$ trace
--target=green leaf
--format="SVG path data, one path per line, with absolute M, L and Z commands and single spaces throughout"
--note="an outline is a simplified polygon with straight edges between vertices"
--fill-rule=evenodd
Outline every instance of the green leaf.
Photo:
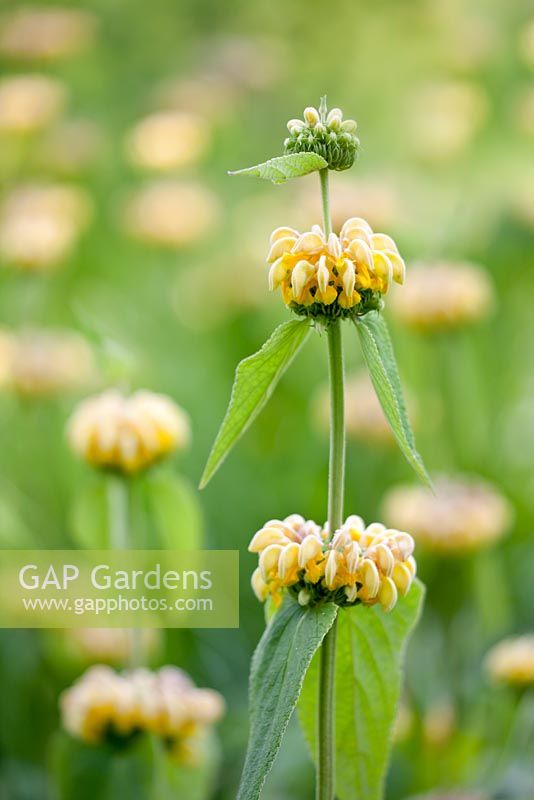
M 424 586 L 416 580 L 405 598 L 401 598 L 391 613 L 384 613 L 379 606 L 369 607 L 359 605 L 339 611 L 337 628 L 336 681 L 336 795 L 340 800 L 382 800 L 384 780 L 388 761 L 393 725 L 395 721 L 402 680 L 402 666 L 407 640 L 419 617 L 424 595 Z M 306 676 L 298 708 L 300 722 L 311 749 L 315 754 L 315 739 L 319 670 L 319 658 L 315 657 Z
M 316 153 L 304 153 L 291 154 L 273 158 L 263 163 L 247 168 L 228 172 L 231 175 L 246 175 L 260 178 L 271 181 L 276 184 L 280 184 L 285 182 L 290 179 L 300 177 L 315 171 L 323 169 L 328 166 L 326 160 Z
M 355 322 L 363 353 L 374 387 L 385 415 L 398 442 L 400 449 L 423 483 L 432 489 L 432 483 L 421 458 L 417 451 L 404 400 L 399 374 L 391 340 L 385 319 L 379 312 L 369 312 Z
M 208 459 L 199 488 L 204 488 L 207 484 L 235 444 L 248 428 L 268 401 L 281 377 L 287 369 L 302 346 L 310 331 L 310 321 L 306 319 L 282 323 L 258 352 L 240 362 L 237 367 L 229 406 Z
M 250 718 L 250 731 L 246 757 L 237 800 L 257 800 L 280 745 L 291 715 L 299 696 L 305 675 L 313 656 L 336 618 L 337 606 L 330 604 L 312 607 L 302 607 L 288 596 L 266 629 L 252 659 L 249 696 Z
M 203 523 L 202 513 L 196 493 L 191 484 L 180 476 L 164 470 L 155 470 L 147 476 L 147 489 L 149 497 L 151 516 L 157 530 L 158 546 L 163 549 L 178 550 L 194 550 L 202 547 Z

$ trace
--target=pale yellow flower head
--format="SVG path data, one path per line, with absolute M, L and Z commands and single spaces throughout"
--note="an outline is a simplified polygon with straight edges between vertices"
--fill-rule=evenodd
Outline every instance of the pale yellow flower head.
M 486 668 L 490 676 L 494 681 L 520 687 L 534 686 L 534 634 L 527 634 L 520 637 L 506 639 L 500 642 L 489 651 L 486 660 Z
M 57 184 L 29 184 L 18 186 L 6 195 L 0 207 L 0 260 L 10 266 L 23 270 L 42 272 L 47 272 L 56 268 L 72 253 L 91 216 L 91 201 L 84 191 L 76 187 Z
M 167 179 L 151 183 L 135 192 L 126 203 L 123 216 L 123 223 L 125 230 L 130 236 L 150 245 L 173 249 L 177 249 L 193 244 L 211 231 L 218 221 L 220 210 L 216 196 L 200 183 L 188 182 Z
M 56 61 L 75 55 L 92 41 L 95 28 L 95 20 L 92 14 L 87 10 L 52 7 L 23 7 L 0 17 L 0 54 L 14 59 L 28 61 Z
M 393 240 L 385 234 L 375 233 L 363 218 L 354 217 L 347 220 L 342 227 L 339 236 L 333 233 L 327 238 L 319 225 L 313 225 L 312 230 L 302 234 L 289 227 L 277 228 L 271 235 L 268 262 L 272 265 L 269 274 L 269 286 L 272 291 L 280 287 L 283 302 L 297 313 L 320 317 L 352 316 L 380 306 L 380 297 L 387 292 L 392 282 L 404 283 L 405 265 Z
M 74 452 L 93 466 L 117 470 L 129 474 L 145 469 L 169 454 L 186 446 L 190 436 L 189 420 L 185 412 L 168 397 L 147 391 L 138 391 L 127 397 L 113 389 L 83 401 L 75 411 L 68 424 L 68 439 Z
M 428 746 L 438 749 L 446 747 L 455 733 L 457 724 L 457 717 L 455 708 L 451 701 L 447 700 L 437 700 L 425 712 L 422 723 L 422 729 L 423 739 Z
M 64 634 L 68 648 L 80 659 L 87 662 L 121 665 L 131 661 L 133 644 L 132 633 L 131 629 L 121 628 L 77 628 L 73 629 L 65 629 Z M 139 630 L 144 655 L 151 655 L 158 647 L 161 641 L 160 630 L 152 628 L 145 628 Z
M 98 743 L 117 738 L 125 740 L 139 733 L 148 732 L 160 738 L 170 754 L 181 760 L 191 761 L 198 752 L 196 740 L 201 733 L 220 719 L 225 710 L 224 699 L 214 690 L 197 688 L 186 673 L 174 666 L 166 666 L 155 672 L 144 669 L 137 669 L 130 672 L 117 673 L 108 667 L 99 665 L 91 668 L 68 690 L 60 697 L 60 704 L 63 727 L 73 736 L 89 743 Z
M 66 98 L 66 93 L 62 84 L 58 80 L 42 75 L 34 74 L 5 77 L 0 80 L 0 134 L 28 134 L 42 129 L 52 122 L 61 112 Z
M 0 368 L 0 376 L 3 372 L 5 386 L 26 397 L 41 397 L 59 394 L 89 386 L 96 381 L 97 371 L 92 351 L 85 339 L 77 333 L 48 330 L 29 330 L 18 333 L 3 334 L 8 337 L 3 359 L 0 353 L 0 361 L 4 363 Z
M 491 544 L 503 536 L 509 527 L 512 516 L 509 503 L 493 486 L 479 479 L 471 479 L 438 477 L 434 484 L 435 494 L 420 486 L 400 486 L 389 491 L 384 502 L 384 515 L 389 524 L 409 528 L 418 544 L 433 552 L 455 555 L 476 551 Z
M 315 604 L 326 600 L 344 606 L 360 602 L 369 605 L 380 604 L 385 612 L 391 610 L 397 602 L 398 596 L 407 594 L 416 572 L 416 564 L 412 555 L 414 546 L 413 538 L 408 533 L 384 527 L 380 522 L 366 526 L 360 516 L 349 516 L 343 525 L 330 539 L 326 526 L 322 527 L 295 514 L 281 520 L 271 520 L 255 534 L 248 550 L 259 554 L 259 567 L 252 575 L 252 587 L 259 600 L 264 602 L 270 595 L 277 606 L 281 602 L 283 590 L 288 589 L 301 605 Z
M 127 156 L 133 165 L 142 169 L 160 172 L 166 172 L 197 163 L 205 153 L 209 142 L 209 131 L 205 120 L 195 113 L 182 111 L 159 111 L 141 120 L 128 135 L 126 143 Z
M 468 147 L 484 123 L 488 113 L 488 98 L 483 88 L 471 81 L 444 81 L 426 85 L 416 91 L 409 107 L 409 123 L 412 147 L 418 156 L 434 161 L 442 162 L 457 156 Z
M 403 291 L 394 293 L 389 305 L 395 316 L 404 324 L 414 329 L 426 332 L 444 330 L 461 327 L 485 318 L 492 312 L 495 299 L 494 290 L 487 273 L 483 268 L 475 264 L 464 262 L 433 262 L 414 265 L 410 271 L 410 279 Z

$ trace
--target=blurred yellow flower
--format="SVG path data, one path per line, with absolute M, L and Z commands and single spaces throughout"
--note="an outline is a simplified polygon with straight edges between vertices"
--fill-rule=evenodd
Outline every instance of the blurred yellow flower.
M 415 92 L 409 107 L 409 116 L 408 120 L 411 146 L 418 156 L 425 159 L 443 161 L 456 157 L 469 145 L 486 120 L 488 112 L 488 98 L 483 88 L 474 82 L 464 81 L 445 81 L 424 86 Z
M 220 210 L 217 198 L 211 191 L 199 183 L 176 181 L 167 179 L 152 183 L 138 190 L 130 198 L 125 205 L 123 219 L 125 231 L 133 237 L 149 244 L 176 249 L 189 245 L 200 239 L 212 229 L 218 221 Z
M 87 399 L 80 404 L 70 419 L 67 432 L 70 444 L 74 452 L 93 466 L 118 470 L 125 473 L 135 473 L 148 467 L 155 462 L 187 445 L 190 437 L 189 421 L 186 413 L 168 397 L 147 391 L 138 391 L 128 397 L 113 389 Z
M 518 127 L 521 133 L 530 138 L 534 138 L 534 86 L 529 86 L 519 92 L 516 99 L 516 116 Z
M 87 10 L 40 6 L 42 7 L 23 7 L 2 15 L 0 19 L 0 54 L 15 59 L 30 61 L 54 61 L 70 57 L 86 47 L 92 40 L 95 29 L 96 21 L 92 13 Z
M 132 633 L 131 629 L 119 628 L 77 628 L 64 630 L 64 635 L 67 641 L 67 645 L 79 656 L 86 661 L 120 665 L 131 661 L 133 645 Z M 152 628 L 145 628 L 138 631 L 141 641 L 142 652 L 149 657 L 159 646 L 161 639 L 160 630 Z
M 442 700 L 433 703 L 424 715 L 422 725 L 422 732 L 425 743 L 431 747 L 436 748 L 443 748 L 449 743 L 456 729 L 456 712 L 454 706 L 450 701 Z
M 527 634 L 519 637 L 506 639 L 500 642 L 489 651 L 486 660 L 486 668 L 490 676 L 494 681 L 520 687 L 534 686 L 534 634 Z
M 386 495 L 383 506 L 384 516 L 388 523 L 409 529 L 419 545 L 437 553 L 461 554 L 477 550 L 494 542 L 504 535 L 511 523 L 512 513 L 508 501 L 491 485 L 479 479 L 472 479 L 439 477 L 434 482 L 435 494 L 420 486 L 400 486 L 389 491 Z
M 60 699 L 60 705 L 63 728 L 73 736 L 89 743 L 103 742 L 109 737 L 126 739 L 138 732 L 149 732 L 161 738 L 170 754 L 189 763 L 198 753 L 195 743 L 195 737 L 222 717 L 225 708 L 223 698 L 213 690 L 196 688 L 186 673 L 176 667 L 166 666 L 155 672 L 144 669 L 137 669 L 130 672 L 117 673 L 107 666 L 98 665 L 90 668 L 72 687 L 63 693 Z
M 29 329 L 17 333 L 13 332 L 0 334 L 0 377 L 0 383 L 26 397 L 42 397 L 90 386 L 97 379 L 97 371 L 92 350 L 84 338 L 77 333 L 62 331 Z M 4 336 L 4 348 L 1 343 Z
M 69 256 L 90 219 L 92 207 L 90 199 L 84 191 L 77 187 L 55 184 L 20 185 L 6 195 L 0 207 L 0 259 L 9 265 L 24 270 L 47 271 L 56 267 Z
M 269 274 L 269 286 L 272 291 L 280 287 L 284 303 L 299 313 L 363 313 L 371 307 L 377 307 L 377 297 L 387 292 L 392 281 L 404 283 L 405 265 L 393 240 L 385 234 L 373 232 L 369 224 L 361 218 L 353 217 L 344 223 L 339 236 L 333 233 L 327 239 L 321 227 L 315 224 L 310 232 L 301 233 L 289 227 L 277 228 L 271 235 L 268 262 L 272 264 Z
M 65 88 L 58 80 L 39 74 L 31 74 L 5 77 L 0 80 L 0 134 L 28 134 L 42 129 L 52 122 L 60 113 L 66 98 Z
M 432 262 L 413 266 L 410 270 L 410 279 L 403 291 L 394 293 L 390 300 L 390 308 L 397 318 L 409 327 L 422 331 L 445 330 L 465 325 L 484 318 L 490 313 L 494 305 L 495 293 L 487 273 L 483 268 L 475 264 L 464 262 Z
M 209 142 L 209 131 L 206 121 L 196 113 L 181 111 L 160 111 L 142 119 L 129 134 L 126 141 L 126 149 L 128 157 L 132 164 L 139 168 L 161 172 L 167 172 L 182 167 L 197 163 L 205 153 Z
M 359 602 L 369 605 L 380 603 L 384 611 L 390 611 L 396 603 L 399 595 L 407 595 L 416 571 L 416 564 L 412 555 L 414 543 L 409 533 L 387 528 L 378 522 L 366 526 L 360 517 L 350 516 L 330 540 L 326 525 L 323 529 L 314 522 L 295 514 L 281 520 L 271 520 L 255 534 L 249 546 L 249 552 L 259 553 L 259 565 L 252 577 L 252 587 L 259 600 L 264 601 L 270 595 L 277 606 L 281 601 L 283 589 L 288 588 L 301 605 L 325 601 L 335 602 L 339 605 L 347 605 Z

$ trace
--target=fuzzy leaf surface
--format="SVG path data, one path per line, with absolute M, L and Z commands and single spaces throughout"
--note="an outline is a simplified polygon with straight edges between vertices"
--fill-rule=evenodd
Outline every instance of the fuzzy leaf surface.
M 288 597 L 273 618 L 263 634 L 252 660 L 249 693 L 250 721 L 249 741 L 237 800 L 257 800 L 279 749 L 290 718 L 299 696 L 306 672 L 314 655 L 335 619 L 338 608 L 332 603 L 313 607 L 303 607 Z
M 304 153 L 290 154 L 273 158 L 263 163 L 250 167 L 229 172 L 230 175 L 243 175 L 255 177 L 270 181 L 276 184 L 281 184 L 291 179 L 303 176 L 312 172 L 326 168 L 328 165 L 325 159 L 321 156 L 312 152 L 311 153 L 303 152 Z
M 380 313 L 372 311 L 357 319 L 355 323 L 359 336 L 363 354 L 373 385 L 383 410 L 403 454 L 422 482 L 432 489 L 432 483 L 421 457 L 418 452 L 406 409 L 397 365 L 386 321 Z

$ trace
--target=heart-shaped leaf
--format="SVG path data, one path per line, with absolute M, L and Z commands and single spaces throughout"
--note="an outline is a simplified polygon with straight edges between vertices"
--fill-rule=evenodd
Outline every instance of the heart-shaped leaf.
M 304 153 L 290 154 L 273 158 L 263 163 L 251 167 L 229 172 L 230 175 L 245 175 L 269 180 L 276 184 L 280 184 L 285 182 L 290 179 L 296 178 L 326 168 L 328 165 L 325 159 L 321 156 L 312 152 L 302 152 Z
M 258 800 L 262 787 L 279 749 L 292 712 L 297 702 L 305 675 L 313 656 L 336 618 L 337 608 L 334 604 L 326 604 L 310 608 L 301 606 L 288 596 L 281 608 L 274 616 L 263 634 L 252 660 L 249 697 L 250 717 L 250 732 L 246 757 L 237 800 Z
M 389 757 L 392 728 L 395 721 L 402 680 L 402 665 L 407 641 L 419 617 L 424 595 L 424 586 L 416 580 L 405 598 L 401 598 L 391 613 L 384 613 L 379 606 L 369 607 L 361 605 L 341 610 L 338 616 L 335 687 L 336 737 L 336 796 L 341 800 L 382 800 L 384 779 Z M 298 707 L 299 720 L 311 749 L 315 754 L 316 723 L 319 671 L 319 659 L 315 656 L 306 676 Z
M 372 311 L 357 319 L 356 324 L 365 361 L 374 387 L 383 410 L 402 452 L 423 483 L 432 489 L 432 483 L 416 447 L 405 404 L 397 365 L 386 321 L 380 313 Z
M 287 369 L 304 343 L 310 332 L 310 321 L 306 319 L 282 323 L 258 352 L 240 362 L 237 367 L 229 405 L 210 454 L 200 484 L 200 489 L 205 487 L 234 445 L 248 428 L 268 401 L 281 377 Z

